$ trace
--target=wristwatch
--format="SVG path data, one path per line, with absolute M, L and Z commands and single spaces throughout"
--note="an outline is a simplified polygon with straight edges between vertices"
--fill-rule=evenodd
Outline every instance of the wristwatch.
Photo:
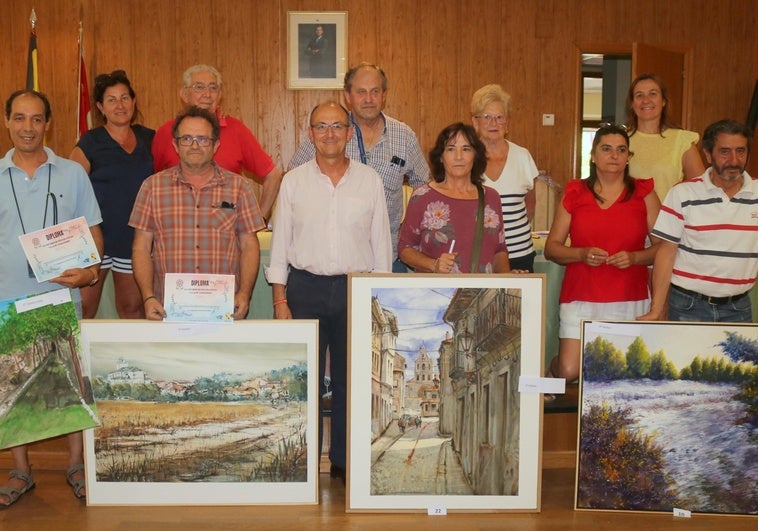
M 96 285 L 99 281 L 99 275 L 97 271 L 93 269 L 91 269 L 95 274 L 93 280 L 87 285 L 90 286 L 90 287 Z

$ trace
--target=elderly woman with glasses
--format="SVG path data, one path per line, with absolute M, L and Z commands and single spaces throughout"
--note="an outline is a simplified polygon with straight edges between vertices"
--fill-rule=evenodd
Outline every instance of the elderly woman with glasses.
M 651 74 L 642 74 L 631 83 L 626 100 L 626 117 L 630 140 L 630 147 L 636 156 L 630 163 L 630 174 L 636 178 L 654 178 L 656 194 L 662 202 L 670 188 L 683 179 L 691 179 L 702 175 L 705 171 L 697 145 L 699 138 L 698 133 L 682 129 L 673 124 L 667 115 L 669 103 L 667 88 L 658 76 Z
M 102 228 L 105 245 L 105 250 L 99 276 L 92 285 L 81 289 L 84 318 L 93 318 L 97 312 L 102 293 L 102 286 L 108 270 L 112 270 L 115 293 L 115 304 L 119 318 L 144 318 L 142 299 L 132 274 L 131 252 L 133 236 L 133 229 L 127 225 L 135 198 L 143 181 L 153 173 L 153 159 L 150 151 L 155 131 L 135 123 L 139 114 L 135 92 L 126 74 L 122 69 L 96 76 L 93 94 L 101 125 L 84 133 L 69 157 L 81 164 L 89 176 L 103 216 Z
M 628 163 L 632 154 L 629 149 L 629 138 L 624 126 L 603 125 L 595 134 L 591 153 L 590 174 L 587 179 L 570 181 L 567 185 L 564 196 L 557 208 L 545 248 L 545 258 L 566 266 L 560 297 L 559 353 L 551 362 L 548 375 L 572 381 L 578 377 L 580 360 L 580 319 L 601 319 L 632 320 L 649 310 L 648 265 L 653 263 L 658 241 L 651 237 L 653 244 L 646 247 L 646 241 L 655 223 L 660 207 L 652 179 L 634 179 L 630 177 Z
M 489 84 L 474 92 L 471 103 L 472 123 L 486 150 L 487 163 L 484 177 L 484 184 L 495 189 L 500 194 L 506 242 L 508 248 L 510 269 L 533 272 L 535 253 L 532 241 L 531 220 L 533 216 L 535 204 L 534 180 L 538 173 L 537 167 L 529 151 L 507 139 L 510 123 L 511 97 L 498 84 Z
M 429 155 L 433 181 L 416 189 L 411 197 L 400 231 L 398 253 L 401 260 L 417 272 L 450 273 L 501 273 L 510 271 L 507 248 L 504 239 L 500 200 L 496 191 L 483 185 L 483 173 L 487 163 L 484 145 L 479 140 L 473 127 L 459 122 L 444 128 Z

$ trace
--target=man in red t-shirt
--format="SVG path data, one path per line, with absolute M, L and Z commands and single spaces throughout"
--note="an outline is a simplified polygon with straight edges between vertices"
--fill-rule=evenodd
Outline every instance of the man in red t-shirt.
M 195 106 L 206 109 L 216 114 L 221 127 L 220 142 L 214 161 L 224 169 L 240 175 L 245 170 L 264 180 L 262 194 L 259 202 L 262 215 L 268 220 L 281 183 L 282 173 L 249 129 L 239 120 L 223 114 L 219 107 L 221 96 L 221 74 L 211 66 L 199 64 L 188 68 L 183 75 L 183 86 L 179 94 L 186 107 Z M 179 158 L 173 144 L 172 131 L 174 122 L 172 118 L 157 130 L 152 145 L 153 160 L 155 173 L 179 164 Z

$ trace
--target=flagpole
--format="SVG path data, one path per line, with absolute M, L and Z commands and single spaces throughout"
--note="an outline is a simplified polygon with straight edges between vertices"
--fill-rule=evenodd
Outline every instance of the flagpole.
M 77 78 L 77 112 L 76 114 L 77 118 L 75 126 L 76 130 L 75 137 L 77 141 L 80 137 L 80 127 L 81 105 L 81 69 L 83 58 L 83 27 L 82 22 L 80 19 L 78 29 L 78 52 L 77 71 L 78 69 Z
M 37 17 L 34 8 L 32 8 L 29 20 L 31 25 L 31 29 L 27 62 L 27 81 L 26 85 L 27 90 L 39 90 L 38 82 L 37 59 L 36 25 Z

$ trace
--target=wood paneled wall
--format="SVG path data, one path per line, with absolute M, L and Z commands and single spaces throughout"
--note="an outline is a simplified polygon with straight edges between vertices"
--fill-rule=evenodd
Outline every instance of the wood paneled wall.
M 562 182 L 574 177 L 575 118 L 578 106 L 578 47 L 593 46 L 630 50 L 633 41 L 692 49 L 694 86 L 690 127 L 700 131 L 710 122 L 723 117 L 745 118 L 758 67 L 758 9 L 754 0 L 535 0 L 435 0 L 124 0 L 116 3 L 99 0 L 1 0 L 0 27 L 4 48 L 0 55 L 0 98 L 24 85 L 30 9 L 36 9 L 41 88 L 53 102 L 53 122 L 47 145 L 66 156 L 74 145 L 77 79 L 77 35 L 79 19 L 83 20 L 86 63 L 91 85 L 95 74 L 124 68 L 133 82 L 146 126 L 157 127 L 180 110 L 178 94 L 181 72 L 192 63 L 214 64 L 224 76 L 223 108 L 246 123 L 279 165 L 285 167 L 304 134 L 307 114 L 316 102 L 341 96 L 339 91 L 290 91 L 286 89 L 286 23 L 288 11 L 348 11 L 348 56 L 350 65 L 364 59 L 384 66 L 390 80 L 387 113 L 408 123 L 417 133 L 426 152 L 442 127 L 455 120 L 469 120 L 469 97 L 481 85 L 497 81 L 512 95 L 514 107 L 510 139 L 529 148 L 540 167 Z M 542 113 L 556 114 L 555 127 L 541 126 Z M 7 134 L 0 134 L 0 152 L 11 147 Z

